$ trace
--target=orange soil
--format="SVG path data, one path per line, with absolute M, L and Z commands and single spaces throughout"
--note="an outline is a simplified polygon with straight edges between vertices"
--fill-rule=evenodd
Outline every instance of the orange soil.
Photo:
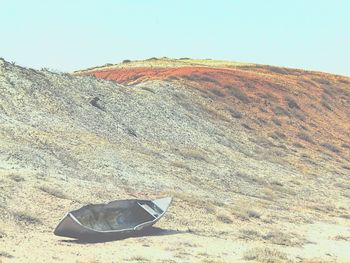
M 129 85 L 152 80 L 176 81 L 200 91 L 202 95 L 211 99 L 215 108 L 220 109 L 214 115 L 225 120 L 225 112 L 236 110 L 248 116 L 248 126 L 262 134 L 268 135 L 274 132 L 283 132 L 291 142 L 298 143 L 307 148 L 320 152 L 325 150 L 322 144 L 331 142 L 339 149 L 350 144 L 349 137 L 350 123 L 342 120 L 347 120 L 350 115 L 350 78 L 318 72 L 314 72 L 292 69 L 279 68 L 268 66 L 242 66 L 233 68 L 214 68 L 197 66 L 197 67 L 161 68 L 144 67 L 107 69 L 82 72 L 78 75 L 92 75 L 96 77 L 115 81 L 122 84 Z M 300 132 L 309 135 L 313 142 L 306 140 L 300 139 Z M 328 152 L 338 158 L 335 152 Z M 275 124 L 276 118 L 280 125 Z M 349 156 L 344 160 L 350 160 Z

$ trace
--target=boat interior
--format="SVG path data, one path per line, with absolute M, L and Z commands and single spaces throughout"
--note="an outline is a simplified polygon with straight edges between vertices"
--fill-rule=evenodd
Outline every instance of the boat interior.
M 91 229 L 98 231 L 120 230 L 127 229 L 131 229 L 140 224 L 154 220 L 160 216 L 164 211 L 151 201 L 145 200 L 122 200 L 120 201 L 116 201 L 105 204 L 88 205 L 71 213 L 81 224 Z

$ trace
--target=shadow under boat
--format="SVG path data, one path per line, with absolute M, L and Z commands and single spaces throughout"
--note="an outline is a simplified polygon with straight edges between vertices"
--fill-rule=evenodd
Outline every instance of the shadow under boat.
M 112 201 L 106 204 L 92 204 L 84 206 L 76 210 L 71 211 L 63 218 L 54 231 L 54 235 L 72 238 L 79 240 L 86 243 L 91 242 L 103 242 L 124 239 L 130 237 L 176 234 L 179 232 L 172 230 L 167 230 L 151 227 L 154 224 L 163 216 L 170 205 L 172 200 L 171 196 L 151 201 L 147 200 L 133 199 Z
M 152 236 L 164 236 L 169 235 L 184 234 L 189 233 L 188 231 L 184 231 L 168 229 L 164 229 L 155 227 L 150 227 L 139 231 L 137 231 L 130 233 L 120 234 L 105 236 L 86 236 L 79 239 L 63 239 L 59 241 L 61 242 L 68 243 L 83 244 L 102 243 L 115 241 L 128 239 L 130 238 L 134 238 Z

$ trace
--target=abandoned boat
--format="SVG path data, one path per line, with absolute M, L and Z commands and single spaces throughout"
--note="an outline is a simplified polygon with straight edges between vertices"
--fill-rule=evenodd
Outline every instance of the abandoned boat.
M 164 215 L 172 200 L 171 197 L 167 197 L 151 201 L 152 200 L 137 200 L 139 199 L 121 200 L 113 201 L 106 204 L 90 204 L 68 213 L 61 221 L 56 228 L 54 232 L 54 235 L 79 239 L 94 237 L 98 237 L 121 236 L 131 234 L 151 226 L 154 224 Z

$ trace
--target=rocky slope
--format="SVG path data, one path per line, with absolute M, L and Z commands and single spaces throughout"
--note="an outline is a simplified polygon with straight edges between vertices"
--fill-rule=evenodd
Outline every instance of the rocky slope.
M 291 260 L 298 261 L 314 258 L 344 261 L 350 256 L 343 247 L 350 245 L 350 181 L 350 78 L 323 73 L 223 61 L 153 59 L 146 61 L 127 62 L 77 72 L 73 75 L 26 69 L 0 59 L 0 260 L 7 261 L 97 261 L 110 262 L 114 260 L 179 262 L 230 261 L 270 258 L 282 261 Z M 152 236 L 98 244 L 81 244 L 71 243 L 53 236 L 51 232 L 65 212 L 82 204 L 134 197 L 153 198 L 172 194 L 175 200 L 166 217 L 159 222 L 160 232 Z

